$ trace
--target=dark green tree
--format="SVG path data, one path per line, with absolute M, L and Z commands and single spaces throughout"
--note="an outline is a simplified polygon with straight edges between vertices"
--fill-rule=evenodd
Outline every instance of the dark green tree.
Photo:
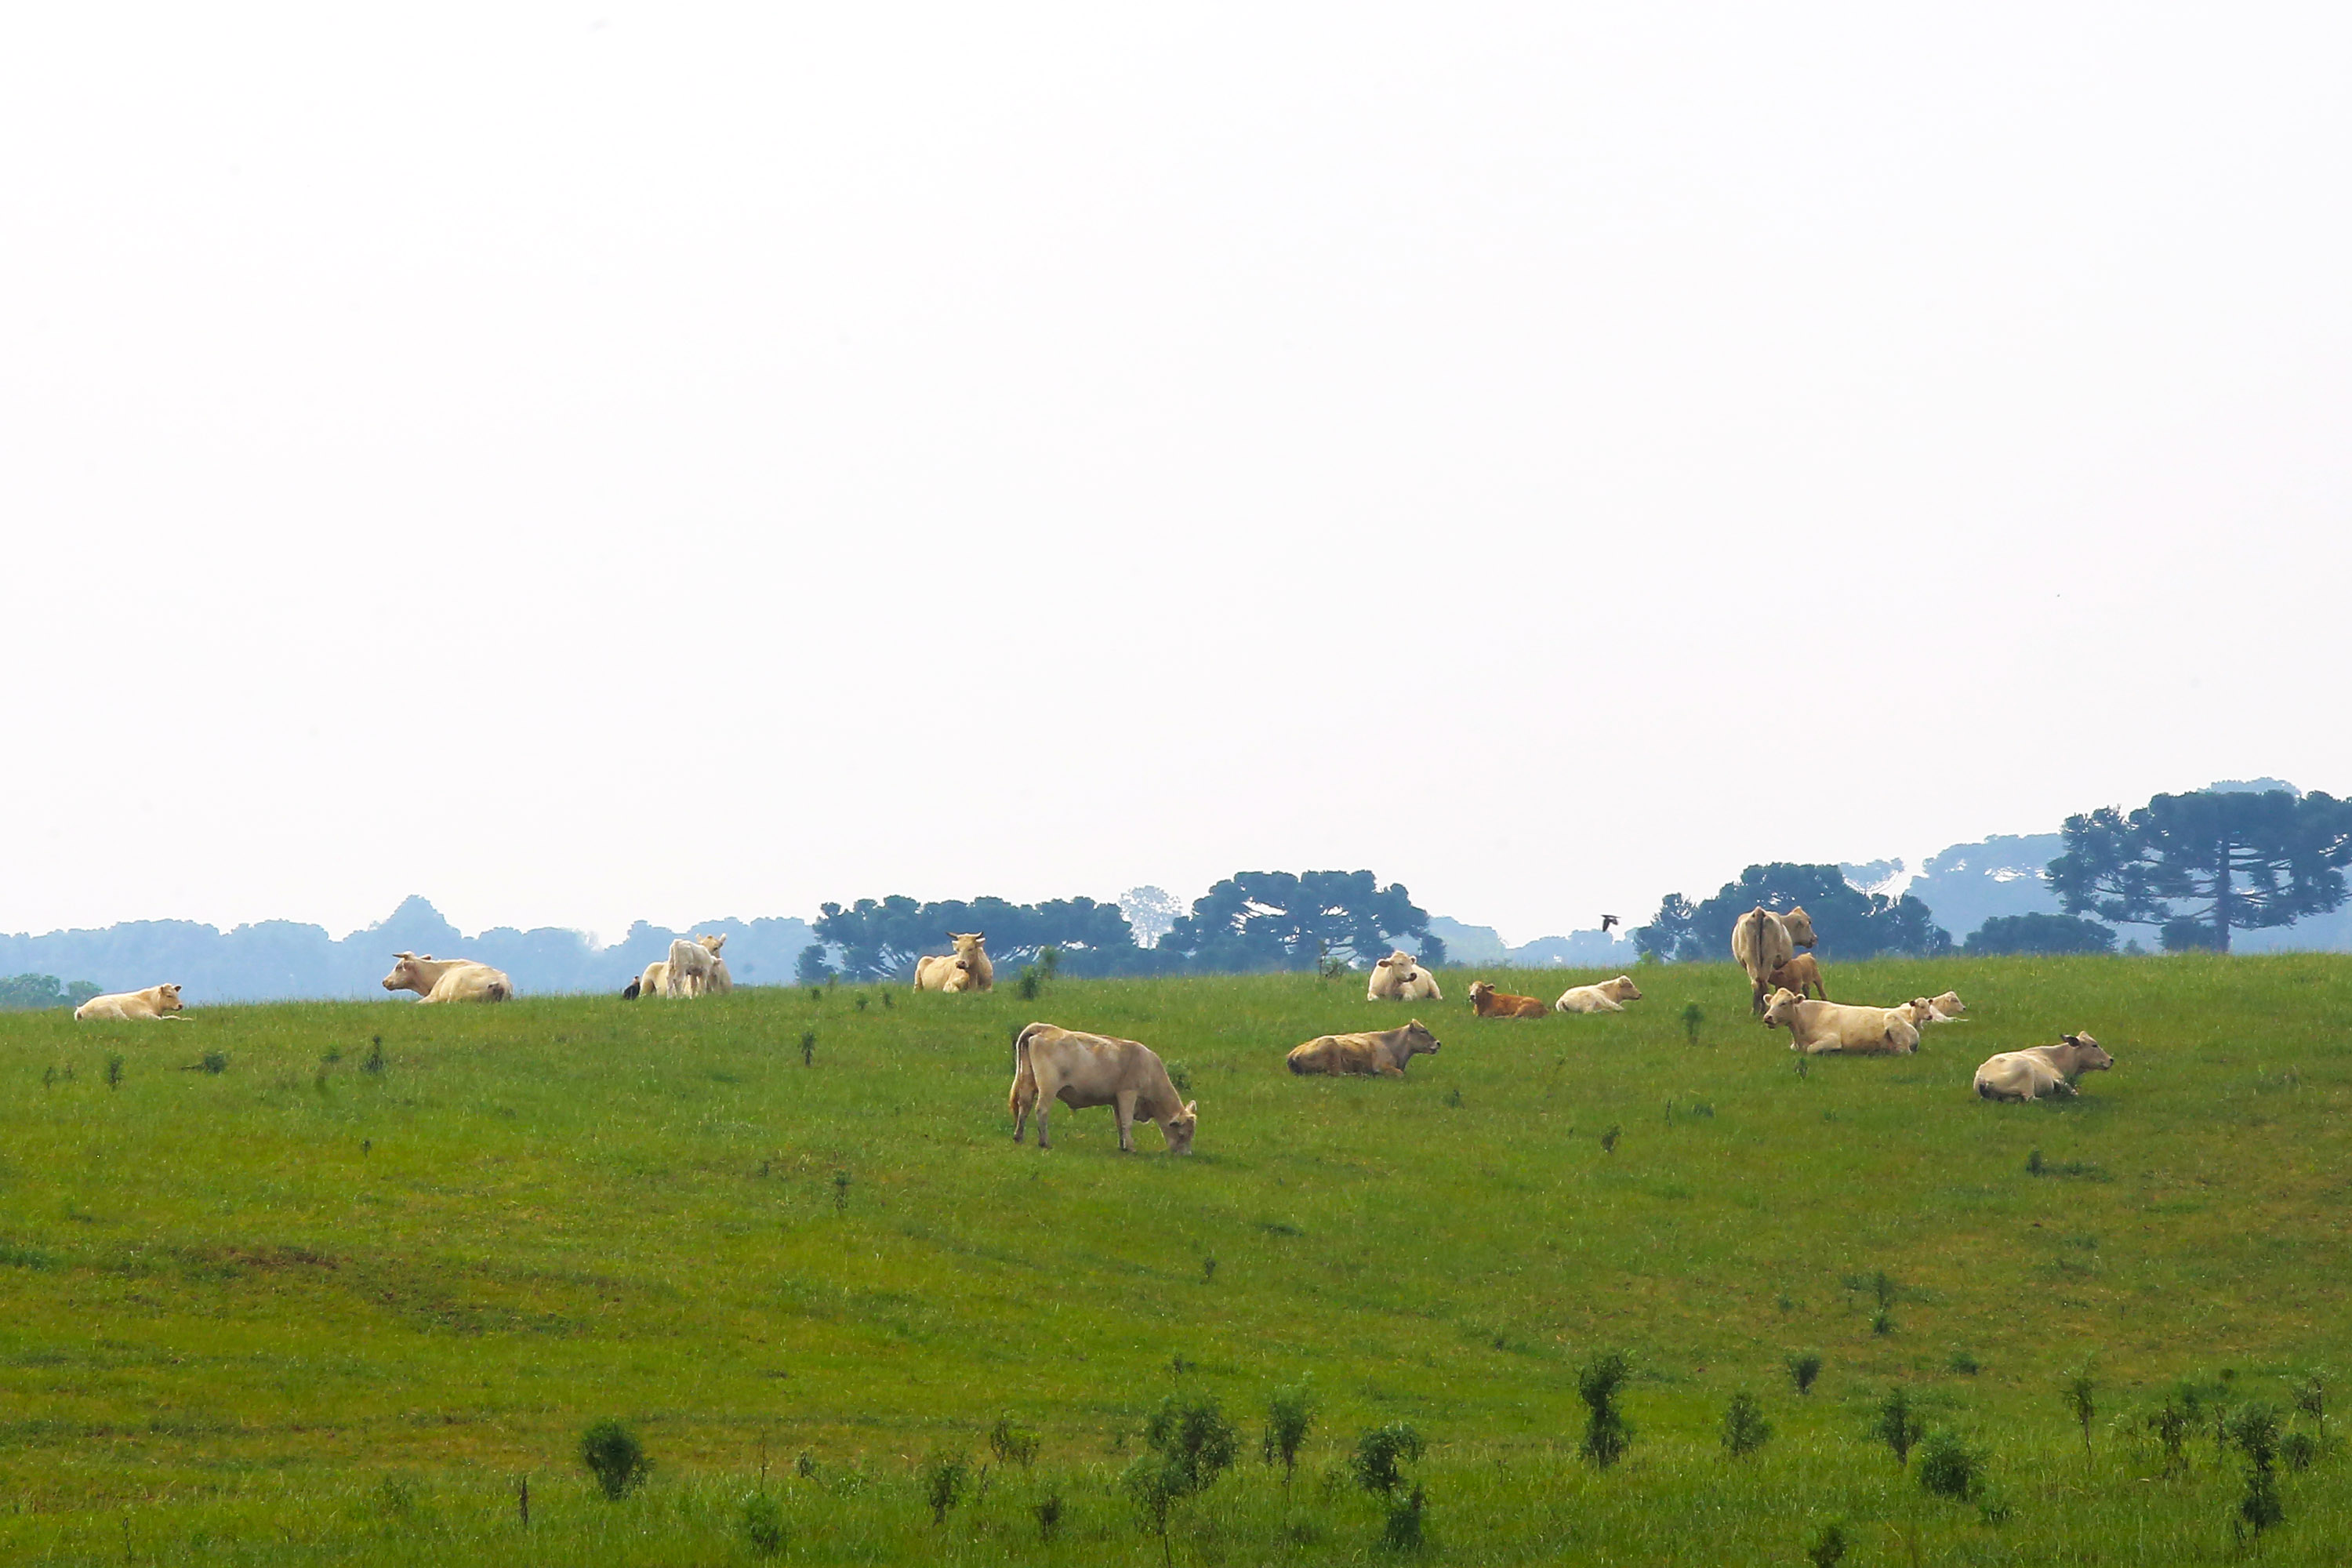
M 2205 791 L 2158 796 L 2135 811 L 2108 806 L 2068 818 L 2063 831 L 2063 852 L 2048 866 L 2052 887 L 2070 915 L 2095 914 L 2107 921 L 2157 925 L 2165 949 L 2230 951 L 2231 931 L 2279 927 L 2341 906 L 2347 891 L 2343 868 L 2352 861 L 2352 805 L 2319 792 L 2299 796 L 2288 789 L 2258 793 Z
M 2115 931 L 2095 921 L 2066 915 L 2035 912 L 1990 918 L 1968 939 L 1963 949 L 1969 955 L 2109 953 L 2115 950 Z
M 949 931 L 982 931 L 993 963 L 1008 972 L 1036 957 L 1042 947 L 1059 948 L 1061 968 L 1076 976 L 1127 973 L 1152 966 L 1117 906 L 1084 898 L 1019 906 L 995 897 L 920 903 L 901 894 L 879 900 L 861 900 L 849 907 L 826 902 L 812 930 L 821 942 L 839 949 L 845 978 L 868 981 L 910 978 L 918 956 L 949 951 Z
M 1352 871 L 1241 872 L 1216 884 L 1174 925 L 1155 950 L 1187 955 L 1195 968 L 1241 972 L 1311 969 L 1325 952 L 1366 965 L 1387 954 L 1401 937 L 1425 938 L 1429 916 L 1413 903 L 1402 883 L 1381 887 L 1370 870 Z
M 1633 932 L 1640 950 L 1674 961 L 1724 961 L 1730 957 L 1730 932 L 1739 916 L 1759 906 L 1780 913 L 1801 906 L 1811 917 L 1819 941 L 1815 954 L 1824 959 L 1855 960 L 1894 953 L 1933 955 L 1949 951 L 1952 938 L 1934 922 L 1929 908 L 1910 894 L 1898 898 L 1862 891 L 1847 882 L 1841 868 L 1833 865 L 1774 863 L 1747 867 L 1737 880 L 1725 884 L 1715 896 L 1695 905 L 1679 894 L 1668 894 L 1654 921 Z

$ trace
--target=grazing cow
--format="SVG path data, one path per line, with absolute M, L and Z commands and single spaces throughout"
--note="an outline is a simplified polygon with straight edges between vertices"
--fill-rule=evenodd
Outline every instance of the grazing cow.
M 1811 948 L 1817 942 L 1808 916 L 1801 906 L 1781 916 L 1759 906 L 1735 922 L 1732 933 L 1732 953 L 1752 981 L 1752 1010 L 1759 1015 L 1764 1011 L 1773 973 L 1793 957 L 1797 947 Z
M 1941 1023 L 1959 1021 L 1966 1006 L 1955 991 L 1948 991 L 1929 1000 L 1935 1015 L 1931 1021 Z
M 1827 1000 L 1826 988 L 1818 962 L 1813 954 L 1807 952 L 1794 955 L 1777 967 L 1768 978 L 1767 984 L 1769 990 L 1788 989 L 1803 997 L 1811 991 L 1818 992 L 1820 1000 Z
M 983 993 L 993 989 L 993 967 L 984 949 L 984 932 L 961 933 L 948 932 L 954 952 L 950 955 L 918 958 L 913 986 L 918 991 L 948 991 L 948 980 L 956 973 L 959 961 L 968 968 L 968 979 L 954 989 Z
M 421 956 L 405 952 L 395 953 L 396 965 L 382 983 L 386 991 L 407 989 L 417 993 L 424 1003 L 472 1002 L 499 1002 L 513 999 L 515 992 L 509 978 L 502 972 L 480 963 L 467 960 L 437 961 L 429 954 Z
M 1570 987 L 1552 1005 L 1561 1013 L 1622 1012 L 1624 1002 L 1643 999 L 1643 994 L 1628 974 L 1590 985 Z
M 1469 992 L 1475 1016 L 1480 1017 L 1539 1018 L 1547 1016 L 1548 1008 L 1538 998 L 1496 992 L 1489 983 L 1480 981 L 1472 983 Z
M 184 1010 L 179 984 L 164 984 L 136 992 L 100 995 L 86 1001 L 76 1008 L 73 1016 L 77 1021 L 184 1021 L 170 1017 Z
M 1385 1031 L 1320 1036 L 1292 1049 L 1286 1058 L 1288 1069 L 1296 1075 L 1373 1076 L 1403 1077 L 1412 1056 L 1438 1052 L 1441 1043 L 1421 1021 L 1415 1018 L 1403 1026 Z
M 714 983 L 724 974 L 718 957 L 727 940 L 726 933 L 674 939 L 669 950 L 663 984 L 665 995 L 672 997 L 692 997 L 722 988 Z M 731 990 L 731 981 L 725 982 L 724 989 Z
M 1791 1049 L 1810 1054 L 1907 1054 L 1916 1052 L 1919 1040 L 1918 1029 L 1889 1009 L 1806 1000 L 1787 990 L 1776 991 L 1767 1006 L 1764 1020 L 1768 1027 L 1787 1027 L 1791 1033 Z
M 1050 1148 L 1046 1111 L 1055 1099 L 1074 1110 L 1114 1106 L 1121 1152 L 1135 1152 L 1131 1126 L 1138 1121 L 1158 1122 L 1171 1154 L 1190 1154 L 1197 1125 L 1197 1101 L 1181 1102 L 1159 1056 L 1137 1041 L 1073 1031 L 1035 1021 L 1023 1030 L 1015 1041 L 1016 1069 L 1007 1107 L 1015 1116 L 1014 1142 L 1023 1142 L 1027 1116 L 1034 1110 L 1040 1150 Z
M 1374 965 L 1368 981 L 1368 1001 L 1392 1000 L 1417 1001 L 1444 999 L 1434 975 L 1418 966 L 1415 957 L 1398 949 Z
M 1994 1055 L 1987 1059 L 1975 1073 L 1974 1087 L 1979 1098 L 1991 1100 L 2021 1101 L 2059 1095 L 2074 1096 L 2078 1092 L 2074 1081 L 2084 1071 L 2111 1069 L 2114 1058 L 2090 1035 L 2066 1034 L 2059 1044 Z

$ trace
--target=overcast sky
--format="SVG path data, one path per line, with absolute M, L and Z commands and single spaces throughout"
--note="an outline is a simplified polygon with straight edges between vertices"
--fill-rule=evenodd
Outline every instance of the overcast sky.
M 2230 776 L 2352 792 L 2345 570 L 2352 556 L 2352 13 L 2340 6 L 507 6 L 14 7 L 0 25 L 0 521 L 5 522 L 0 929 L 36 931 L 150 917 L 364 925 L 421 891 L 464 928 L 793 914 L 870 894 L 1109 897 L 1148 880 L 1189 898 L 1234 868 L 1372 868 L 1431 909 L 1528 938 L 1712 889 L 1750 861 L 1905 856 Z

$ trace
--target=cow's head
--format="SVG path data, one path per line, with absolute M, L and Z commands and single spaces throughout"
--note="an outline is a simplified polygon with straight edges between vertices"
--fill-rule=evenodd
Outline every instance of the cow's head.
M 1409 977 L 1416 963 L 1413 956 L 1401 950 L 1392 950 L 1391 953 L 1378 962 L 1375 967 L 1390 969 L 1395 972 L 1400 978 Z
M 1780 917 L 1795 946 L 1809 949 L 1816 945 L 1817 938 L 1809 916 L 1800 905 Z
M 1403 1029 L 1402 1037 L 1407 1047 L 1408 1059 L 1414 1055 L 1426 1054 L 1434 1055 L 1440 1050 L 1441 1043 L 1433 1034 L 1421 1020 L 1412 1019 Z
M 1472 982 L 1469 990 L 1469 997 L 1475 1006 L 1494 994 L 1494 988 L 1490 984 L 1484 981 Z
M 1954 991 L 1948 991 L 1930 1000 L 1937 1012 L 1948 1018 L 1956 1017 L 1965 1011 L 1965 1005 Z
M 1622 974 L 1601 984 L 1599 989 L 1612 1000 L 1622 1002 L 1643 999 L 1643 994 L 1631 976 Z
M 1197 1100 L 1185 1103 L 1179 1111 L 1164 1120 L 1160 1125 L 1171 1154 L 1189 1155 L 1198 1123 Z
M 2075 1072 L 2110 1069 L 2113 1065 L 2113 1058 L 2089 1034 L 2067 1034 L 2063 1037 L 2063 1043 L 2074 1048 Z
M 155 988 L 157 995 L 156 1007 L 159 1012 L 173 1012 L 183 1010 L 184 1005 L 181 996 L 181 985 L 177 984 L 163 984 Z
M 715 958 L 726 943 L 728 938 L 725 933 L 699 935 L 695 938 L 696 942 Z
M 984 932 L 960 933 L 950 931 L 948 935 L 955 952 L 965 958 L 969 958 L 980 952 L 984 942 Z
M 1788 1026 L 1795 1016 L 1801 1000 L 1796 994 L 1784 987 L 1774 992 L 1769 1001 L 1763 1016 L 1767 1027 Z
M 403 952 L 395 954 L 396 963 L 392 972 L 383 980 L 383 987 L 388 991 L 415 990 L 422 994 L 429 988 L 423 983 L 418 956 L 412 952 Z M 432 962 L 429 953 L 422 962 Z

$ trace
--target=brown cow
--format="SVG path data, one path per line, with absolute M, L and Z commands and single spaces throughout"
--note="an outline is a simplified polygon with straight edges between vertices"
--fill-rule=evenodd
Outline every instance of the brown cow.
M 1812 992 L 1818 992 L 1820 1000 L 1827 1000 L 1826 988 L 1817 959 L 1810 952 L 1794 954 L 1771 972 L 1767 984 L 1771 990 L 1787 989 L 1802 997 Z
M 1016 1070 L 1007 1107 L 1015 1116 L 1014 1142 L 1023 1142 L 1029 1112 L 1035 1111 L 1039 1149 L 1050 1149 L 1046 1110 L 1055 1099 L 1074 1110 L 1109 1105 L 1115 1107 L 1120 1151 L 1135 1152 L 1131 1127 L 1136 1121 L 1157 1121 L 1171 1154 L 1189 1154 L 1197 1127 L 1197 1101 L 1181 1102 L 1159 1056 L 1138 1041 L 1074 1031 L 1035 1021 L 1024 1029 L 1015 1041 Z
M 1480 1017 L 1539 1018 L 1546 1016 L 1549 1009 L 1538 998 L 1497 992 L 1489 983 L 1479 981 L 1472 984 L 1469 992 L 1475 1016 Z
M 1441 1044 L 1425 1025 L 1416 1018 L 1404 1026 L 1385 1031 L 1322 1036 L 1295 1047 L 1286 1055 L 1287 1068 L 1296 1075 L 1386 1076 L 1402 1078 L 1412 1056 L 1437 1053 Z

